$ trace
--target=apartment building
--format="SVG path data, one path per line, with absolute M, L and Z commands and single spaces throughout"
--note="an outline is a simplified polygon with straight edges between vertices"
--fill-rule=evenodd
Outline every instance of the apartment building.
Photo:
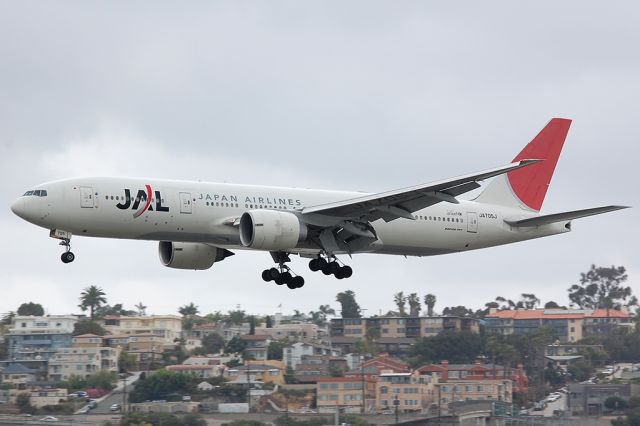
M 368 329 L 375 329 L 380 337 L 376 338 L 376 343 L 380 351 L 392 354 L 404 354 L 414 342 L 416 338 L 432 336 L 444 331 L 468 331 L 479 333 L 479 320 L 473 318 L 459 317 L 372 317 L 368 318 L 333 318 L 330 323 L 330 338 L 333 346 L 341 349 L 344 354 L 353 351 L 353 345 L 359 339 L 364 339 Z
M 301 361 L 295 366 L 294 376 L 297 383 L 316 383 L 319 377 L 326 377 L 337 374 L 343 373 L 349 370 L 347 360 L 343 357 L 335 357 L 328 355 L 303 355 Z
M 98 347 L 76 347 L 59 349 L 49 360 L 48 366 L 49 380 L 54 381 L 60 381 L 67 380 L 72 376 L 78 376 L 84 378 L 88 377 L 102 371 L 118 372 L 118 360 L 121 349 L 97 346 Z
M 294 322 L 292 323 L 280 323 L 276 324 L 272 327 L 260 326 L 255 329 L 255 334 L 268 335 L 274 340 L 288 339 L 290 341 L 307 341 L 305 342 L 316 340 L 319 338 L 319 332 L 320 328 L 315 324 L 311 323 Z
M 445 360 L 438 364 L 430 364 L 422 366 L 418 370 L 421 374 L 434 375 L 438 377 L 440 381 L 450 383 L 462 381 L 475 381 L 508 380 L 512 382 L 511 388 L 513 392 L 524 393 L 528 392 L 528 378 L 522 364 L 520 364 L 515 368 L 489 363 L 486 364 L 478 361 L 472 364 L 450 364 Z
M 619 327 L 633 327 L 632 315 L 626 310 L 602 309 L 593 310 L 563 309 L 505 310 L 499 311 L 492 309 L 485 319 L 485 323 L 487 332 L 505 335 L 522 335 L 534 332 L 541 327 L 548 327 L 552 329 L 561 343 L 567 343 L 576 342 L 588 336 L 608 333 Z
M 163 354 L 165 349 L 164 338 L 150 334 L 122 334 L 120 335 L 107 335 L 103 336 L 104 345 L 111 348 L 117 348 L 135 357 L 139 369 L 149 368 L 154 363 L 162 361 Z
M 102 325 L 110 334 L 117 335 L 135 335 L 150 334 L 161 338 L 163 346 L 170 347 L 175 346 L 175 342 L 182 337 L 182 321 L 181 317 L 174 315 L 155 315 L 153 316 L 107 316 L 101 321 Z
M 484 400 L 500 401 L 507 403 L 512 403 L 512 384 L 511 380 L 460 380 L 453 382 L 440 382 L 435 384 L 437 397 L 436 402 L 439 398 L 440 404 L 446 404 L 457 401 Z
M 600 416 L 604 414 L 606 410 L 604 404 L 607 398 L 614 396 L 622 397 L 628 401 L 631 396 L 640 397 L 640 384 L 570 384 L 568 387 L 568 411 L 573 415 L 579 416 L 590 415 L 596 415 Z
M 19 394 L 25 394 L 29 396 L 29 402 L 31 406 L 38 408 L 51 405 L 58 405 L 62 401 L 67 400 L 68 396 L 67 389 L 55 388 L 34 388 L 26 390 L 19 390 L 13 389 L 9 391 L 10 401 L 15 404 Z
M 0 362 L 0 369 L 5 369 L 20 364 L 35 374 L 38 380 L 46 380 L 47 374 L 47 361 L 58 349 L 71 346 L 72 336 L 77 317 L 69 315 L 53 315 L 49 316 L 18 316 L 14 317 L 7 337 L 8 341 L 8 359 Z
M 375 411 L 376 395 L 376 379 L 368 376 L 358 377 L 326 377 L 318 378 L 316 385 L 317 405 L 319 413 L 335 413 L 337 407 L 339 407 L 348 413 L 371 413 Z
M 400 413 L 420 413 L 424 412 L 433 404 L 437 402 L 437 395 L 436 391 L 437 377 L 422 375 L 417 371 L 400 373 L 389 371 L 384 371 L 379 374 L 376 386 L 376 412 L 383 412 L 387 410 L 393 409 L 397 406 Z

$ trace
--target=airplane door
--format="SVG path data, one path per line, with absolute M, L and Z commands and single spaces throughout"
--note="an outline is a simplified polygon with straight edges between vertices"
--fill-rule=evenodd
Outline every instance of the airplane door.
M 190 193 L 185 192 L 181 192 L 179 193 L 180 197 L 180 212 L 184 214 L 191 214 L 192 212 L 192 202 Z
M 477 213 L 475 212 L 467 212 L 467 232 L 473 233 L 477 233 L 478 225 Z
M 94 206 L 93 188 L 91 187 L 81 186 L 80 189 L 80 204 L 81 208 L 93 208 Z

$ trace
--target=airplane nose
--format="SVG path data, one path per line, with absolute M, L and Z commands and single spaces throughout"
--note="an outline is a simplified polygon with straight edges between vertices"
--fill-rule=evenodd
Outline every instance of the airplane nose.
M 10 207 L 13 212 L 13 213 L 22 218 L 24 218 L 24 213 L 25 209 L 24 204 L 24 200 L 22 199 L 17 199 Z

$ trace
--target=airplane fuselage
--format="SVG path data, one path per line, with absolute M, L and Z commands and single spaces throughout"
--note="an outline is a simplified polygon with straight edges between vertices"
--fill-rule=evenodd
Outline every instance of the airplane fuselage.
M 17 200 L 12 207 L 16 214 L 41 227 L 66 231 L 78 236 L 165 241 L 204 243 L 227 249 L 247 249 L 240 241 L 237 220 L 244 212 L 252 210 L 276 210 L 298 214 L 305 207 L 362 197 L 364 193 L 219 183 L 128 178 L 89 177 L 61 180 L 40 185 Z M 509 226 L 504 219 L 533 217 L 537 214 L 528 210 L 461 200 L 458 204 L 442 202 L 413 213 L 414 220 L 402 218 L 388 222 L 379 219 L 371 223 L 377 236 L 377 241 L 359 252 L 372 252 L 397 255 L 423 256 L 465 251 L 531 239 L 570 231 L 568 221 L 527 228 Z M 296 253 L 317 253 L 321 250 L 311 242 L 303 241 L 289 251 Z

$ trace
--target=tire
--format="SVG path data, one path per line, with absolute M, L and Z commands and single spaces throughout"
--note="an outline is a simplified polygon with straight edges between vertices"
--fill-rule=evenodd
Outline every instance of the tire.
M 314 272 L 320 270 L 318 259 L 313 259 L 309 261 L 309 269 Z
M 332 273 L 330 269 L 329 264 L 327 264 L 321 268 L 322 272 L 325 275 L 331 275 Z
M 262 273 L 262 279 L 266 282 L 268 282 L 272 280 L 272 278 L 269 270 L 264 270 Z
M 66 264 L 67 263 L 68 263 L 67 259 L 66 258 L 66 253 L 62 253 L 60 259 L 61 257 L 61 261 Z
M 295 288 L 299 288 L 303 287 L 305 282 L 303 277 L 301 276 L 297 276 L 292 279 L 292 284 L 296 285 L 295 286 Z
M 271 280 L 275 280 L 279 277 L 280 273 L 277 268 L 270 268 L 268 271 L 271 278 Z
M 345 278 L 343 272 L 342 268 L 340 268 L 335 274 L 334 272 L 334 277 L 339 280 Z
M 337 262 L 333 261 L 335 262 L 330 262 L 327 266 L 330 272 L 330 274 L 335 274 L 340 270 L 340 266 Z
M 280 275 L 281 277 L 281 278 L 285 284 L 288 284 L 292 282 L 292 275 L 288 272 L 284 272 Z
M 63 263 L 70 263 L 74 261 L 75 259 L 75 255 L 71 252 L 70 251 L 62 254 L 61 259 Z
M 349 266 L 343 266 L 340 272 L 343 278 L 349 278 L 352 276 L 353 272 L 352 268 Z
M 281 285 L 285 284 L 285 280 L 283 279 L 282 274 L 278 274 L 278 277 L 274 279 L 274 281 L 277 285 Z
M 318 264 L 320 270 L 324 268 L 328 263 L 326 260 L 326 259 L 319 257 L 321 258 L 317 258 Z
M 293 290 L 294 289 L 298 288 L 297 287 L 293 282 L 288 282 L 287 285 L 288 288 Z

